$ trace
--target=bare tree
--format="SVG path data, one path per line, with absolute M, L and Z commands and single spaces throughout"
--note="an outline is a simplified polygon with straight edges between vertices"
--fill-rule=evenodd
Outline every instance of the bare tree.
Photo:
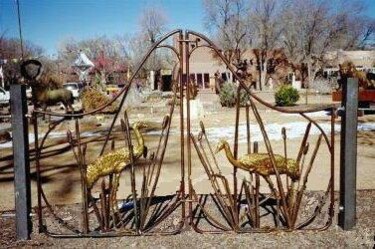
M 359 48 L 369 40 L 373 33 L 373 27 L 369 21 L 363 17 L 363 8 L 361 4 L 364 1 L 352 1 L 342 0 L 337 1 L 315 0 L 290 0 L 285 3 L 282 15 L 282 21 L 285 23 L 282 38 L 288 56 L 294 61 L 305 64 L 307 68 L 308 81 L 303 83 L 307 89 L 309 84 L 313 81 L 317 72 L 323 65 L 327 63 L 327 52 L 338 49 L 350 49 Z
M 139 24 L 141 29 L 142 34 L 144 34 L 147 41 L 148 41 L 152 44 L 161 36 L 166 29 L 167 19 L 163 9 L 154 6 L 152 7 L 148 7 L 144 9 L 143 10 L 139 20 Z
M 212 34 L 224 52 L 225 57 L 232 63 L 237 64 L 241 62 L 243 53 L 249 48 L 250 44 L 249 37 L 250 33 L 248 16 L 249 6 L 248 2 L 244 0 L 205 0 L 203 1 L 205 13 L 205 23 L 206 27 Z
M 280 22 L 280 18 L 281 12 L 283 5 L 284 0 L 265 0 L 261 1 L 252 1 L 252 7 L 250 11 L 250 20 L 251 28 L 253 36 L 253 44 L 257 49 L 253 50 L 256 57 L 259 73 L 259 87 L 261 91 L 263 86 L 264 86 L 266 82 L 267 77 L 267 71 L 269 59 L 272 54 L 272 50 L 276 49 L 279 44 L 280 38 L 283 28 L 282 22 Z
M 131 64 L 133 69 L 138 65 L 143 57 L 151 47 L 163 34 L 166 30 L 168 21 L 165 12 L 162 8 L 155 6 L 151 6 L 144 8 L 139 18 L 139 22 L 140 32 L 134 35 L 130 40 L 129 44 L 130 58 Z M 146 77 L 147 73 L 151 71 L 155 71 L 157 76 L 161 69 L 171 67 L 170 62 L 171 53 L 159 50 L 155 50 L 151 55 L 146 62 L 143 67 L 143 71 L 141 73 L 141 77 Z

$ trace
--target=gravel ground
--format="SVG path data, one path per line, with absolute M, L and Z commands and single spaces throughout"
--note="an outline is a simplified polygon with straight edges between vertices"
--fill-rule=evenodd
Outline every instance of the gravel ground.
M 0 248 L 9 248 L 20 247 L 29 248 L 38 247 L 45 248 L 49 247 L 58 248 L 123 248 L 127 247 L 144 248 L 249 248 L 356 248 L 374 248 L 375 221 L 375 209 L 374 204 L 375 190 L 362 190 L 357 192 L 357 223 L 356 227 L 349 231 L 343 231 L 340 227 L 333 225 L 327 230 L 322 232 L 277 232 L 262 234 L 219 234 L 215 235 L 205 234 L 199 234 L 188 229 L 177 235 L 169 236 L 158 236 L 105 238 L 99 239 L 88 238 L 76 239 L 56 239 L 48 237 L 46 235 L 34 233 L 31 240 L 26 242 L 17 242 L 15 238 L 14 219 L 0 219 Z M 337 216 L 334 222 L 336 224 Z

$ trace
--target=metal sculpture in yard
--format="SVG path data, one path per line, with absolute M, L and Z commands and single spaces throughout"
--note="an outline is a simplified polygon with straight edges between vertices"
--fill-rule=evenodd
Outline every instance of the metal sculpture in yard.
M 253 93 L 231 64 L 224 57 L 219 48 L 204 35 L 191 31 L 174 30 L 159 39 L 150 49 L 136 68 L 130 80 L 112 100 L 95 109 L 82 113 L 58 113 L 37 109 L 33 113 L 36 167 L 38 192 L 38 213 L 40 230 L 57 237 L 96 237 L 153 234 L 175 234 L 181 232 L 185 226 L 192 226 L 196 231 L 213 233 L 226 232 L 254 232 L 276 230 L 311 229 L 320 230 L 328 228 L 333 218 L 334 188 L 334 115 L 330 120 L 331 136 L 327 135 L 320 125 L 309 117 L 308 113 L 329 109 L 333 112 L 336 107 L 332 105 L 282 108 L 266 102 Z M 210 139 L 202 122 L 198 136 L 193 134 L 191 114 L 191 102 L 198 93 L 189 76 L 189 62 L 192 54 L 201 48 L 211 49 L 224 63 L 239 83 L 234 125 L 234 145 L 232 153 L 227 142 L 222 142 L 217 149 L 225 149 L 227 157 L 233 166 L 233 174 L 226 175 L 220 169 L 227 161 L 218 161 L 210 143 Z M 121 128 L 117 129 L 118 119 L 132 84 L 147 60 L 155 50 L 161 48 L 168 48 L 176 55 L 176 75 L 173 79 L 173 98 L 162 121 L 157 134 L 154 146 L 150 146 L 149 156 L 135 167 L 135 163 L 146 151 L 143 137 L 151 134 L 141 133 L 142 123 L 132 122 L 136 144 L 133 148 L 128 117 L 126 113 L 121 121 Z M 49 147 L 44 144 L 53 130 L 65 122 L 75 122 L 74 132 L 68 129 L 66 141 L 74 155 L 76 165 L 75 170 L 79 170 L 82 196 L 80 205 L 81 225 L 63 219 L 55 206 L 51 204 L 43 188 L 42 174 L 44 155 L 50 155 Z M 271 110 L 288 114 L 297 114 L 307 121 L 304 135 L 295 160 L 289 159 L 288 154 L 285 128 L 283 132 L 284 155 L 275 154 L 255 101 Z M 328 151 L 330 175 L 326 191 L 316 199 L 314 211 L 306 214 L 299 211 L 306 201 L 306 184 L 310 173 L 314 167 L 314 161 L 323 140 Z M 172 141 L 172 146 L 178 145 L 179 160 L 171 162 L 178 164 L 179 170 L 175 191 L 169 196 L 161 196 L 157 194 L 162 176 L 165 156 L 170 156 L 168 144 L 171 135 L 179 137 L 179 141 Z M 114 103 L 118 105 L 109 126 L 104 128 L 105 135 L 98 138 L 84 138 L 81 125 L 85 117 L 97 114 Z M 247 153 L 243 158 L 238 158 L 239 146 L 240 89 L 249 96 L 249 102 L 246 106 L 246 127 Z M 251 153 L 250 120 L 252 112 L 260 129 L 265 149 L 263 153 Z M 130 188 L 124 188 L 125 200 L 118 200 L 117 196 L 121 182 L 120 174 L 129 168 Z M 54 122 L 50 123 L 42 138 L 38 134 L 38 117 L 41 113 L 55 118 Z M 207 193 L 198 193 L 193 174 L 204 177 L 208 184 Z M 68 231 L 50 228 L 45 219 L 47 212 Z M 125 138 L 126 148 L 107 150 L 108 144 L 120 138 Z M 260 176 L 265 178 L 275 195 L 260 192 Z M 96 182 L 100 182 L 101 191 L 97 199 L 90 194 Z M 315 127 L 318 132 L 318 138 L 315 143 L 309 136 L 311 127 Z M 241 180 L 237 174 L 238 168 L 248 171 L 250 175 Z M 320 215 L 324 226 L 310 226 Z M 100 147 L 99 151 L 90 147 L 90 158 L 86 155 L 87 149 L 92 144 Z M 173 125 L 175 131 L 171 133 L 172 118 L 176 117 L 180 118 Z M 173 47 L 165 41 L 170 38 L 175 42 Z M 122 207 L 117 209 L 118 201 L 122 201 Z M 308 153 L 308 147 L 313 147 L 312 153 Z M 96 156 L 91 159 L 94 152 L 98 152 Z M 175 107 L 179 109 L 176 116 Z M 69 125 L 61 127 L 73 127 Z M 323 209 L 329 212 L 323 213 Z
M 226 156 L 229 161 L 233 166 L 251 173 L 255 173 L 262 176 L 266 180 L 270 187 L 273 192 L 277 195 L 277 191 L 275 187 L 270 178 L 271 175 L 275 175 L 276 173 L 272 165 L 269 154 L 265 153 L 256 153 L 246 154 L 242 156 L 238 159 L 235 159 L 229 145 L 227 141 L 221 140 L 218 144 L 216 149 L 216 153 L 224 149 Z M 285 174 L 290 177 L 293 183 L 299 180 L 300 176 L 298 161 L 291 159 L 287 159 L 280 155 L 275 155 L 276 169 L 280 175 Z
M 147 149 L 144 143 L 143 135 L 141 134 L 140 129 L 147 127 L 141 122 L 135 122 L 132 126 L 137 141 L 137 145 L 133 147 L 132 153 L 127 147 L 115 150 L 105 154 L 96 159 L 93 163 L 89 164 L 86 169 L 86 181 L 90 196 L 91 194 L 91 190 L 94 185 L 101 177 L 113 175 L 111 186 L 111 190 L 110 197 L 112 210 L 114 213 L 117 208 L 117 195 L 119 184 L 120 177 L 121 173 L 126 167 L 130 166 L 132 162 L 138 159 L 143 155 L 145 158 L 147 155 Z

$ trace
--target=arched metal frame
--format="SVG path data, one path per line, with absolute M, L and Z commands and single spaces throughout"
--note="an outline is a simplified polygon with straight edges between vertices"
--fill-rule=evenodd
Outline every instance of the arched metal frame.
M 190 91 L 186 91 L 186 124 L 184 120 L 184 89 L 183 74 L 186 74 L 186 88 L 190 88 L 189 66 L 191 54 L 203 47 L 213 50 L 224 63 L 238 81 L 240 85 L 240 89 L 244 89 L 249 96 L 250 105 L 246 109 L 248 132 L 248 150 L 250 150 L 249 120 L 248 116 L 250 107 L 259 124 L 267 151 L 276 174 L 276 181 L 279 189 L 285 189 L 276 168 L 276 163 L 271 144 L 253 99 L 265 106 L 278 112 L 299 114 L 309 122 L 304 138 L 305 142 L 312 124 L 319 129 L 330 153 L 330 163 L 331 175 L 325 196 L 330 193 L 329 216 L 325 225 L 315 230 L 326 230 L 332 222 L 334 209 L 334 114 L 331 119 L 331 134 L 330 139 L 319 124 L 305 114 L 329 108 L 334 112 L 335 106 L 327 106 L 316 108 L 297 108 L 291 109 L 273 106 L 260 98 L 251 91 L 212 41 L 205 36 L 196 32 L 190 31 L 175 30 L 161 37 L 149 50 L 140 62 L 128 83 L 110 102 L 90 112 L 77 114 L 67 114 L 35 110 L 33 116 L 35 142 L 37 178 L 39 231 L 54 237 L 100 237 L 147 234 L 173 234 L 181 232 L 184 226 L 189 223 L 197 232 L 210 232 L 217 233 L 234 231 L 239 233 L 248 232 L 267 232 L 271 230 L 261 228 L 243 229 L 239 227 L 239 219 L 238 202 L 241 197 L 242 186 L 239 194 L 238 192 L 237 171 L 234 167 L 233 176 L 232 208 L 222 212 L 223 216 L 230 216 L 228 225 L 223 224 L 211 215 L 199 202 L 192 181 L 192 144 L 196 147 L 197 141 L 191 133 L 190 106 Z M 147 60 L 154 51 L 160 48 L 166 48 L 172 50 L 177 59 L 174 69 L 178 66 L 180 122 L 180 163 L 181 173 L 179 190 L 173 202 L 167 206 L 166 211 L 155 218 L 155 226 L 146 221 L 151 203 L 158 181 L 161 167 L 168 140 L 170 126 L 174 108 L 173 103 L 168 118 L 163 122 L 165 123 L 158 147 L 157 152 L 160 156 L 161 161 L 158 165 L 151 192 L 137 198 L 135 191 L 135 174 L 134 163 L 131 164 L 131 177 L 135 219 L 135 228 L 131 230 L 94 232 L 89 230 L 88 205 L 88 195 L 85 177 L 85 157 L 86 145 L 81 143 L 79 123 L 78 118 L 98 113 L 115 102 L 122 95 L 118 109 L 115 113 L 102 147 L 99 156 L 104 154 L 113 129 L 133 81 Z M 75 139 L 70 131 L 67 135 L 81 172 L 82 194 L 83 226 L 81 230 L 67 224 L 55 213 L 42 188 L 40 162 L 44 144 L 50 132 L 67 118 L 75 119 L 76 124 Z M 278 229 L 285 230 L 302 229 L 315 219 L 314 215 L 300 224 L 296 225 L 296 216 L 298 212 L 298 206 L 294 217 L 292 212 L 288 210 L 284 191 L 279 191 L 281 196 L 281 211 L 286 217 L 286 226 Z M 43 201 L 51 214 L 64 226 L 74 233 L 68 234 L 59 234 L 50 232 L 43 222 Z M 180 206 L 181 207 L 180 221 L 178 226 L 173 232 L 154 232 L 153 229 Z M 51 125 L 39 144 L 37 116 L 41 114 L 58 117 L 62 118 Z M 196 224 L 193 216 L 198 205 L 210 224 L 217 229 L 211 230 L 201 230 Z M 236 111 L 234 154 L 237 158 L 238 149 L 239 102 Z M 131 151 L 131 140 L 129 130 L 129 124 L 125 116 L 125 121 L 122 121 L 129 151 Z M 177 47 L 162 43 L 167 39 L 178 35 Z M 191 35 L 200 39 L 207 44 L 190 40 Z M 224 176 L 216 175 L 225 185 L 227 180 Z M 205 135 L 203 122 L 201 124 L 202 130 L 200 140 Z M 195 43 L 196 47 L 190 48 L 190 43 Z M 174 92 L 174 104 L 176 100 L 176 92 Z M 189 188 L 186 194 L 186 184 Z M 187 164 L 185 169 L 185 159 Z

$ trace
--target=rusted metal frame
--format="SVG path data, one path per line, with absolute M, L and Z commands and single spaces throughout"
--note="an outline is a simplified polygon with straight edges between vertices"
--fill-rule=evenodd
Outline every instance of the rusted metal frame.
M 231 193 L 228 181 L 227 180 L 223 175 L 218 174 L 214 174 L 213 176 L 214 178 L 218 178 L 222 180 L 222 183 L 224 187 L 226 194 L 225 196 L 227 197 L 229 201 L 229 205 L 230 209 L 229 209 L 231 217 L 233 220 L 234 229 L 237 229 L 238 227 L 237 208 L 236 201 L 236 197 L 234 197 Z
M 141 228 L 143 228 L 143 225 L 147 216 L 151 203 L 151 201 L 154 195 L 160 174 L 161 168 L 161 166 L 163 162 L 166 149 L 169 136 L 171 122 L 174 111 L 174 109 L 176 102 L 176 91 L 174 94 L 173 103 L 171 107 L 169 115 L 164 118 L 162 127 L 162 131 L 157 149 L 156 155 L 152 163 L 153 168 L 149 179 L 148 186 L 151 186 L 151 178 L 152 180 L 154 173 L 153 175 L 155 164 L 155 162 L 158 162 L 156 174 L 152 187 L 150 195 L 150 198 L 148 198 L 145 204 L 144 209 L 140 209 L 144 212 L 143 218 L 141 220 Z M 163 147 L 162 147 L 160 156 L 159 157 L 159 152 L 161 147 L 162 139 L 163 141 Z M 165 129 L 166 130 L 166 134 L 164 136 L 164 134 Z M 148 188 L 146 192 L 148 193 Z
M 253 112 L 261 130 L 263 136 L 267 151 L 269 155 L 273 169 L 275 173 L 278 188 L 282 203 L 282 209 L 288 228 L 290 228 L 291 222 L 290 215 L 287 203 L 283 185 L 281 179 L 280 175 L 276 167 L 276 163 L 273 151 L 267 134 L 265 130 L 263 122 L 256 107 L 251 98 L 250 99 L 251 105 Z
M 247 182 L 245 179 L 242 183 L 241 189 L 243 189 L 245 193 L 245 197 L 248 207 L 247 213 L 246 211 L 244 211 L 247 216 L 249 220 L 250 225 L 253 227 L 255 227 L 256 223 L 256 216 L 254 202 L 255 204 L 254 196 L 252 192 L 251 193 L 252 187 L 248 187 L 251 186 L 252 182 Z M 241 203 L 241 199 L 239 202 L 239 207 Z M 242 220 L 239 220 L 239 225 L 241 221 Z M 240 191 L 240 194 L 242 194 L 242 191 Z M 239 209 L 239 215 L 240 213 L 240 207 Z
M 182 39 L 183 41 L 183 33 L 181 29 L 179 32 L 179 43 L 178 41 L 179 49 L 179 63 L 180 67 L 179 74 L 179 80 L 180 108 L 180 165 L 181 181 L 180 179 L 181 192 L 183 196 L 183 198 L 186 198 L 185 193 L 185 144 L 184 146 L 185 140 L 184 122 L 183 97 L 183 65 L 184 67 L 183 60 L 183 52 L 184 54 L 183 44 Z M 186 218 L 185 202 L 182 203 L 181 211 L 182 223 L 186 223 L 187 219 Z
M 87 193 L 86 174 L 85 165 L 83 165 L 84 161 L 83 156 L 85 155 L 84 154 L 81 147 L 81 140 L 80 135 L 79 122 L 77 118 L 75 121 L 75 131 L 77 140 L 78 160 L 79 158 L 78 165 L 80 170 L 81 176 L 81 184 L 82 204 L 82 223 L 83 221 L 82 229 L 83 233 L 88 233 L 89 229 L 88 218 L 88 212 Z
M 171 32 L 162 37 L 156 42 L 155 42 L 145 55 L 137 67 L 137 68 L 132 76 L 129 81 L 128 85 L 127 85 L 111 100 L 110 104 L 112 104 L 123 92 L 124 94 L 119 104 L 119 108 L 115 114 L 105 141 L 101 151 L 100 155 L 103 155 L 109 136 L 111 133 L 118 116 L 118 115 L 122 108 L 126 98 L 131 85 L 136 75 L 138 74 L 140 70 L 151 54 L 160 44 L 170 37 L 177 33 L 181 33 L 183 31 L 179 30 L 175 30 Z
M 262 134 L 266 145 L 267 150 L 270 156 L 271 163 L 276 175 L 277 183 L 282 200 L 283 212 L 285 216 L 287 224 L 289 228 L 291 223 L 290 221 L 290 217 L 285 195 L 280 176 L 277 170 L 274 155 L 266 132 L 262 121 L 253 101 L 250 97 L 250 104 L 253 111 L 261 129 Z M 218 48 L 208 38 L 201 34 L 191 31 L 186 31 L 186 33 L 190 33 L 197 36 L 206 41 L 209 45 L 215 52 L 223 61 L 234 76 L 238 79 L 241 86 L 246 90 L 249 95 L 264 105 L 272 109 L 278 110 L 281 108 L 277 108 L 264 101 L 252 93 L 248 87 L 244 84 L 243 80 L 239 77 L 226 58 L 220 53 Z M 288 112 L 283 110 L 279 110 L 282 112 Z
M 162 165 L 166 149 L 169 136 L 170 127 L 171 123 L 171 119 L 168 115 L 166 119 L 164 121 L 163 128 L 163 132 L 166 128 L 167 129 L 166 134 L 164 138 L 163 145 L 163 149 L 162 147 L 160 158 L 157 157 L 159 156 L 154 157 L 158 159 L 158 165 L 155 178 L 154 177 L 154 182 L 151 190 L 150 197 L 146 203 L 145 212 L 143 219 L 144 220 L 145 220 L 148 213 L 149 208 L 151 204 L 151 200 L 154 196 L 156 188 L 160 175 L 161 169 L 161 165 Z M 173 114 L 173 108 L 172 106 L 171 114 Z M 174 98 L 176 99 L 176 95 Z
M 188 47 L 189 39 L 189 31 L 186 31 L 185 34 L 185 41 L 184 41 L 186 45 L 185 49 L 186 59 L 185 68 L 186 66 L 187 84 L 187 89 L 189 89 L 189 86 L 190 80 L 188 76 L 189 74 L 189 62 L 191 54 L 199 47 L 203 47 L 201 46 L 197 46 L 190 51 L 189 50 L 189 45 Z M 189 185 L 189 192 L 191 192 L 192 185 L 191 178 L 191 150 L 189 154 L 189 148 L 191 148 L 190 143 L 188 143 L 188 165 Z M 187 92 L 187 131 L 189 135 L 190 133 L 190 113 L 189 102 L 190 94 L 188 90 Z M 191 216 L 192 212 L 192 204 L 193 203 L 189 202 L 189 213 Z M 233 229 L 235 229 L 236 219 L 235 219 L 233 224 L 232 225 Z M 192 225 L 192 219 L 191 217 L 190 222 Z M 220 199 L 222 197 L 220 196 L 216 196 Z M 190 201 L 191 199 L 191 195 L 190 197 Z M 228 209 L 229 213 L 230 214 L 230 212 Z M 231 216 L 234 214 L 230 215 L 230 217 Z
M 154 195 L 160 174 L 161 168 L 163 161 L 166 149 L 170 131 L 171 124 L 177 97 L 177 92 L 174 92 L 174 96 L 172 105 L 170 111 L 169 115 L 165 117 L 163 121 L 162 132 L 155 157 L 153 163 L 153 167 L 152 172 L 150 176 L 150 181 L 148 182 L 149 186 L 153 175 L 155 162 L 158 162 L 157 172 L 154 181 L 150 195 L 145 204 L 145 208 L 140 210 L 144 212 L 141 220 L 141 224 L 140 228 L 146 232 L 150 230 L 163 220 L 163 219 L 171 214 L 175 210 L 176 206 L 180 202 L 178 197 L 176 200 L 170 207 L 165 209 L 164 213 L 161 214 L 159 221 L 155 221 L 156 225 L 155 223 L 151 228 L 149 225 L 143 226 L 147 217 L 148 211 L 150 207 L 152 198 L 154 197 Z M 161 143 L 164 137 L 163 143 L 163 148 L 162 146 L 160 157 L 158 156 L 159 154 Z M 164 132 L 166 129 L 166 135 L 164 136 Z M 148 189 L 147 191 L 141 193 L 148 193 Z M 183 227 L 181 226 L 179 230 Z M 183 225 L 183 222 L 180 223 Z M 146 229 L 144 228 L 149 227 Z M 180 231 L 175 231 L 178 232 Z
M 322 231 L 325 230 L 331 225 L 333 217 L 330 214 L 325 226 L 315 229 L 310 228 L 304 229 L 304 227 L 305 227 L 312 223 L 315 219 L 321 212 L 322 209 L 325 204 L 327 199 L 328 199 L 328 195 L 330 195 L 332 186 L 332 179 L 330 179 L 329 183 L 326 190 L 324 194 L 321 198 L 312 215 L 308 218 L 296 226 L 296 229 L 303 230 L 308 230 L 306 231 L 313 230 L 318 230 Z
M 231 220 L 233 219 L 233 217 L 230 210 L 226 204 L 225 205 L 225 201 L 223 198 L 224 195 L 218 187 L 219 185 L 216 178 L 218 178 L 222 177 L 221 180 L 225 179 L 224 182 L 226 180 L 224 176 L 218 175 L 213 175 L 211 174 L 202 154 L 199 149 L 197 142 L 194 136 L 191 133 L 191 136 L 190 136 L 199 158 L 208 176 L 212 186 L 214 190 L 215 195 L 218 200 L 220 208 L 223 212 L 223 215 L 226 220 L 233 230 L 235 227 L 235 220 Z M 226 195 L 230 198 L 231 198 L 231 193 L 227 191 Z M 191 224 L 195 224 L 192 221 Z
M 189 33 L 185 32 L 184 38 L 185 38 L 184 44 L 185 52 L 185 63 L 186 85 L 186 116 L 187 114 L 186 123 L 186 129 L 187 151 L 187 156 L 188 176 L 189 198 L 188 207 L 190 219 L 190 224 L 194 223 L 193 222 L 193 217 L 191 217 L 192 211 L 192 189 L 193 189 L 191 176 L 192 178 L 192 164 L 191 159 L 192 155 L 191 150 L 191 143 L 189 137 L 191 133 L 190 112 L 190 90 L 189 92 L 191 81 L 190 83 L 189 70 L 190 55 L 189 46 Z M 181 99 L 183 96 L 182 94 Z
M 205 203 L 202 204 L 198 199 L 198 197 L 194 190 L 193 191 L 193 197 L 195 201 L 196 203 L 197 201 L 197 208 L 199 208 L 205 217 L 206 221 L 214 227 L 222 231 L 203 230 L 199 228 L 198 223 L 198 221 L 194 223 L 190 224 L 196 232 L 201 233 L 221 233 L 223 232 L 221 231 L 228 232 L 234 231 L 232 227 L 228 227 L 223 224 L 219 221 L 212 215 L 211 215 L 209 211 L 204 207 Z M 216 205 L 219 211 L 223 216 L 227 223 L 229 224 L 228 220 L 226 220 L 226 216 L 223 214 L 223 210 L 221 209 L 220 205 Z M 212 197 L 214 202 L 216 203 L 215 197 L 212 194 L 211 197 Z
M 196 195 L 193 196 L 196 198 L 196 202 L 197 204 L 194 209 L 193 212 L 193 217 L 197 217 L 196 220 L 196 222 L 194 222 L 193 226 L 198 227 L 199 224 L 202 219 L 206 219 L 204 220 L 210 225 L 216 228 L 221 230 L 221 228 L 219 227 L 214 223 L 210 220 L 208 219 L 203 210 L 201 207 L 202 205 L 203 207 L 206 205 L 207 201 L 209 195 L 200 195 L 199 199 Z
M 288 156 L 287 149 L 287 139 L 286 128 L 284 127 L 282 127 L 282 132 L 281 130 L 283 142 L 284 154 L 285 165 L 287 165 Z M 290 184 L 288 175 L 285 175 L 286 189 L 289 190 L 290 188 Z
M 42 198 L 45 203 L 48 210 L 57 221 L 67 229 L 77 234 L 82 234 L 82 232 L 75 228 L 70 225 L 56 214 L 48 200 L 43 190 L 42 188 L 40 193 Z M 43 233 L 48 233 L 48 228 L 47 226 L 43 226 Z
M 323 136 L 324 139 L 326 143 L 330 150 L 331 150 L 332 146 L 331 142 L 330 142 L 328 137 L 324 130 L 321 127 L 318 123 L 309 117 L 304 113 L 299 113 L 300 115 L 316 126 L 320 131 Z
M 43 137 L 40 146 L 39 143 L 38 130 L 37 113 L 33 112 L 34 121 L 33 119 L 34 127 L 35 144 L 36 158 L 35 156 L 36 162 L 37 181 L 38 199 L 38 210 L 39 228 L 39 232 L 48 232 L 47 227 L 43 225 L 42 204 L 42 198 L 45 203 L 47 208 L 49 211 L 59 223 L 69 230 L 76 233 L 82 233 L 68 224 L 55 213 L 51 205 L 48 201 L 41 184 L 40 159 L 40 156 L 44 146 L 46 139 L 52 130 L 56 128 L 57 125 L 63 121 L 63 119 L 59 122 L 57 122 L 50 126 L 46 133 Z
M 172 50 L 175 54 L 178 60 L 180 60 L 180 55 L 178 50 L 173 46 L 165 44 L 161 45 L 158 45 L 155 49 L 155 50 L 161 48 L 167 48 Z
M 43 224 L 42 209 L 42 203 L 41 190 L 42 188 L 41 183 L 40 162 L 40 153 L 38 137 L 37 113 L 33 112 L 32 113 L 32 118 L 34 133 L 34 140 L 35 160 L 36 171 L 37 183 L 37 202 L 38 208 L 37 206 L 38 222 L 38 229 L 39 233 L 44 232 L 46 228 Z
M 70 144 L 72 152 L 80 170 L 81 182 L 81 189 L 83 185 L 86 189 L 86 192 L 83 197 L 82 196 L 83 201 L 93 200 L 92 204 L 96 218 L 97 218 L 101 228 L 103 229 L 104 228 L 103 221 L 100 215 L 99 211 L 93 198 L 91 194 L 90 190 L 87 189 L 85 168 L 86 164 L 85 159 L 86 155 L 87 143 L 83 144 L 82 158 L 80 158 L 75 150 L 76 143 L 73 138 L 72 132 L 69 129 L 67 132 L 67 137 L 68 141 Z M 80 140 L 79 144 L 80 147 L 82 143 Z M 88 203 L 87 202 L 87 211 L 89 207 Z
M 214 152 L 210 143 L 209 142 L 205 128 L 205 127 L 202 121 L 200 121 L 200 125 L 202 133 L 204 136 L 206 142 L 209 148 L 210 154 L 211 152 L 211 157 L 212 157 L 219 174 L 221 174 L 221 171 L 218 165 L 218 163 L 215 156 L 214 157 Z
M 321 134 L 318 138 L 318 139 L 313 152 L 311 156 L 310 161 L 305 171 L 303 177 L 301 174 L 299 182 L 302 182 L 302 186 L 297 189 L 297 195 L 295 203 L 293 203 L 292 212 L 292 221 L 293 227 L 297 221 L 298 213 L 302 199 L 302 197 L 304 193 L 308 179 L 308 177 L 310 173 L 318 151 L 321 143 L 322 138 Z
M 149 221 L 149 224 L 146 224 L 145 228 L 143 229 L 143 233 L 147 233 L 154 234 L 149 232 L 150 230 L 154 228 L 158 225 L 163 221 L 178 208 L 178 206 L 182 204 L 181 200 L 180 202 L 182 196 L 180 192 L 176 195 L 176 197 L 174 201 L 172 200 L 164 207 L 162 211 L 158 214 L 153 215 L 154 219 L 153 222 Z M 167 232 L 169 233 L 178 234 L 181 230 L 184 222 L 180 222 L 180 225 L 175 231 L 171 232 Z
M 234 157 L 237 161 L 238 157 L 238 135 L 239 129 L 240 109 L 240 94 L 241 86 L 239 86 L 237 90 L 236 109 L 235 123 L 234 140 Z M 237 190 L 238 186 L 237 179 L 237 167 L 233 167 L 233 192 L 234 198 L 237 198 Z M 235 218 L 238 225 L 239 222 L 239 213 L 238 211 L 235 215 Z M 239 210 L 239 202 L 237 206 L 236 204 L 236 210 Z
M 259 228 L 260 226 L 260 213 L 259 209 L 260 205 L 259 198 L 260 191 L 259 193 L 260 185 L 260 176 L 257 174 L 255 174 L 255 199 L 256 215 L 257 217 L 256 222 L 257 220 L 256 227 Z M 253 153 L 258 153 L 258 148 L 259 150 L 258 143 L 259 142 L 254 141 L 253 146 Z
M 224 56 L 220 53 L 217 47 L 205 36 L 195 32 L 191 31 L 187 31 L 187 32 L 195 35 L 201 38 L 206 41 L 210 45 L 206 47 L 212 48 L 216 53 L 224 62 L 232 73 L 239 81 L 242 86 L 247 92 L 248 94 L 262 104 L 272 109 L 279 110 L 277 111 L 288 113 L 301 113 L 297 110 L 291 111 L 275 107 L 266 102 L 259 98 L 255 95 L 251 93 L 250 89 L 248 89 L 242 80 L 238 76 Z M 265 142 L 267 150 L 270 155 L 271 162 L 275 172 L 278 186 L 282 201 L 283 209 L 287 224 L 288 227 L 290 227 L 290 217 L 283 188 L 282 187 L 282 183 L 278 172 L 275 166 L 276 166 L 274 157 L 271 146 L 269 142 L 268 137 L 264 129 L 261 129 L 264 139 L 265 137 Z M 253 112 L 257 112 L 256 108 L 251 98 L 250 97 L 250 102 Z M 258 118 L 260 118 L 259 113 L 256 117 L 259 124 L 262 125 L 262 120 Z
M 131 187 L 134 206 L 133 206 L 135 222 L 136 229 L 136 233 L 140 234 L 140 224 L 139 222 L 140 218 L 138 215 L 137 195 L 136 191 L 135 170 L 133 149 L 132 140 L 130 132 L 130 128 L 128 116 L 126 110 L 124 113 L 124 118 L 122 122 L 121 123 L 126 135 L 127 144 L 129 151 L 130 157 L 131 175 L 130 173 L 131 179 Z
M 232 208 L 235 207 L 234 201 L 231 199 L 231 195 L 230 191 L 227 187 L 227 185 L 226 178 L 222 176 L 220 172 L 218 173 L 220 174 L 215 174 L 210 164 L 202 143 L 202 140 L 199 140 L 199 138 L 203 138 L 198 136 L 198 140 L 201 148 L 203 152 L 203 156 L 202 153 L 197 146 L 196 148 L 198 155 L 198 156 L 202 155 L 202 163 L 210 180 L 215 192 L 215 194 L 219 195 L 221 201 L 221 197 L 224 196 L 221 190 L 220 185 L 216 178 L 220 178 L 221 179 L 226 191 L 226 194 L 230 200 L 230 205 Z M 207 137 L 206 134 L 204 137 L 207 145 L 208 143 L 209 147 L 211 147 Z M 195 147 L 196 145 L 196 141 L 193 135 L 191 135 L 194 145 Z M 201 125 L 202 130 L 202 134 L 206 132 L 205 131 L 203 123 Z M 215 158 L 215 157 L 211 148 L 212 157 Z M 222 204 L 225 202 L 224 199 Z
M 319 204 L 317 206 L 312 216 L 300 224 L 296 227 L 297 229 L 310 230 L 314 230 L 323 231 L 327 229 L 332 223 L 334 215 L 334 204 L 335 200 L 334 193 L 334 164 L 335 160 L 334 153 L 335 136 L 334 131 L 335 133 L 334 121 L 335 123 L 335 108 L 332 108 L 331 111 L 331 138 L 330 136 L 331 142 L 331 146 L 328 146 L 330 154 L 330 170 L 331 176 L 328 185 L 327 189 Z M 302 229 L 306 226 L 313 222 L 316 217 L 321 211 L 325 203 L 328 196 L 330 193 L 329 215 L 328 219 L 325 225 L 326 226 L 321 227 L 317 229 Z

